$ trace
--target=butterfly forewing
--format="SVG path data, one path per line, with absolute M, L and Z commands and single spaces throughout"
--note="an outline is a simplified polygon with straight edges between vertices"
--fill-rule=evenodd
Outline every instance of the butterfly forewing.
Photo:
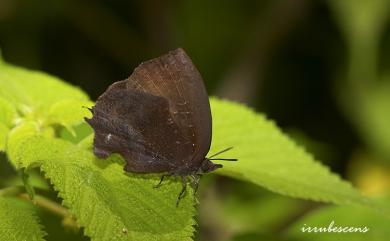
M 128 87 L 132 89 L 136 89 L 159 96 L 166 98 L 168 101 L 172 120 L 177 124 L 181 132 L 188 140 L 193 148 L 192 153 L 188 153 L 188 158 L 192 157 L 192 164 L 195 164 L 203 160 L 209 149 L 211 141 L 211 115 L 208 97 L 200 74 L 186 53 L 182 49 L 178 49 L 163 56 L 146 62 L 137 67 L 127 82 Z
M 93 118 L 88 121 L 95 129 L 95 153 L 101 157 L 105 157 L 112 153 L 120 153 L 127 161 L 126 170 L 136 172 L 179 172 L 183 175 L 183 170 L 192 171 L 199 167 L 209 149 L 211 140 L 211 116 L 208 98 L 202 79 L 192 62 L 182 49 L 178 49 L 158 58 L 146 62 L 140 65 L 127 80 L 114 83 L 98 100 L 93 110 Z

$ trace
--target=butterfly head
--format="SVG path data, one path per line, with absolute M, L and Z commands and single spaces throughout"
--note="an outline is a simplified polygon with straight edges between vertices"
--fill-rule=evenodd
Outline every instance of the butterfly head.
M 237 161 L 237 159 L 225 158 L 213 158 L 223 153 L 232 149 L 232 146 L 214 154 L 209 157 L 206 157 L 201 164 L 200 168 L 198 169 L 198 173 L 196 174 L 199 174 L 211 172 L 219 168 L 222 168 L 223 166 L 224 165 L 212 163 L 212 160 L 232 161 Z
M 220 164 L 216 164 L 209 160 L 210 159 L 205 158 L 200 167 L 198 170 L 198 174 L 201 174 L 211 172 L 219 168 L 220 168 L 224 167 Z

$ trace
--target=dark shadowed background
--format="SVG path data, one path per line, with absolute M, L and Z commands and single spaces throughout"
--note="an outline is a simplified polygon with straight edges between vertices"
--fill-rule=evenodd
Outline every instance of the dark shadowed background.
M 132 1 L 86 0 L 0 0 L 0 48 L 4 59 L 14 64 L 48 72 L 84 89 L 95 100 L 112 82 L 127 78 L 139 63 L 179 47 L 185 49 L 202 74 L 209 94 L 245 103 L 274 120 L 293 138 L 314 154 L 317 158 L 370 195 L 388 192 L 390 185 L 389 165 L 390 159 L 390 46 L 390 1 L 339 0 L 321 1 L 297 0 L 212 0 L 159 1 L 155 0 Z M 276 233 L 297 216 L 301 215 L 301 211 L 277 215 L 270 207 L 268 211 L 273 223 L 259 222 L 255 228 L 237 228 L 233 222 L 220 223 L 222 218 L 218 211 L 201 210 L 199 218 L 201 228 L 197 238 L 201 240 L 267 240 L 263 233 Z M 229 179 L 213 176 L 203 181 L 213 183 L 203 190 L 205 208 L 219 205 L 219 199 L 228 195 L 274 198 L 281 202 L 280 206 L 297 205 L 296 200 L 283 203 L 282 198 L 246 184 L 242 184 Z M 238 208 L 233 199 L 220 209 L 234 210 Z M 377 173 L 371 174 L 370 167 L 381 172 L 379 179 Z M 312 203 L 302 202 L 305 209 L 311 208 Z

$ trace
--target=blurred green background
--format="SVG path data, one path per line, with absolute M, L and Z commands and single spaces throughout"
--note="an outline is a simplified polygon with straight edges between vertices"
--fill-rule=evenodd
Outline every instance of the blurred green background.
M 388 195 L 390 185 L 390 0 L 334 0 L 324 1 L 294 0 L 212 0 L 159 1 L 155 0 L 132 1 L 84 0 L 0 0 L 0 49 L 5 60 L 14 64 L 48 72 L 84 89 L 95 100 L 112 82 L 127 78 L 140 62 L 155 57 L 178 47 L 183 47 L 193 60 L 204 78 L 209 94 L 245 103 L 274 120 L 293 138 L 305 147 L 334 171 L 349 180 L 366 194 L 375 197 Z M 198 240 L 278 240 L 289 226 L 304 215 L 323 206 L 317 204 L 275 195 L 253 186 L 228 179 L 209 175 L 203 182 L 201 194 L 202 204 L 200 208 Z M 52 223 L 48 240 L 60 240 L 60 236 L 75 238 L 77 232 L 67 231 L 68 237 L 60 232 L 60 219 L 57 226 Z M 6 175 L 12 170 L 2 163 L 0 167 L 0 175 Z

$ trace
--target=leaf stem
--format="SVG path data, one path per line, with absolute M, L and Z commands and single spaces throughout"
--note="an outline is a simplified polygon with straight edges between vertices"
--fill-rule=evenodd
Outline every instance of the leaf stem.
M 42 196 L 36 195 L 32 201 L 29 196 L 29 195 L 25 193 L 18 194 L 20 198 L 31 201 L 36 205 L 40 207 L 44 208 L 57 215 L 61 217 L 64 217 L 69 216 L 67 209 L 63 207 L 59 204 L 53 201 Z
M 52 213 L 62 218 L 63 218 L 63 224 L 70 227 L 74 228 L 78 228 L 78 226 L 76 222 L 71 216 L 66 208 L 55 202 L 51 200 L 39 195 L 35 195 L 33 201 L 27 193 L 24 193 L 24 188 L 22 187 L 15 186 L 13 187 L 9 187 L 1 189 L 0 190 L 0 197 L 3 196 L 15 196 L 25 200 L 31 201 L 36 205 L 47 210 Z
M 24 189 L 21 187 L 5 187 L 7 188 L 0 189 L 0 196 L 14 196 L 23 192 Z
M 78 228 L 76 221 L 72 218 L 67 209 L 56 202 L 39 195 L 35 195 L 34 200 L 31 200 L 28 194 L 24 193 L 19 194 L 20 198 L 31 201 L 36 205 L 47 210 L 56 215 L 62 218 L 63 218 L 63 224 L 70 227 L 74 228 Z

